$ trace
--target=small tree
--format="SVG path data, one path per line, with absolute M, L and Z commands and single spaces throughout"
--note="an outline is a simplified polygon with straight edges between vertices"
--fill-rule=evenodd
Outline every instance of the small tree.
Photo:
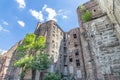
M 61 80 L 61 79 L 60 75 L 54 73 L 50 73 L 47 75 L 46 76 L 44 80 Z
M 35 34 L 27 34 L 24 39 L 23 42 L 23 44 L 18 47 L 18 53 L 19 51 L 18 56 L 18 60 L 15 61 L 14 66 L 19 67 L 22 69 L 21 76 L 20 75 L 21 79 L 22 80 L 23 80 L 26 72 L 28 69 L 32 69 L 33 74 L 32 75 L 32 80 L 36 79 L 35 78 L 35 71 L 38 70 L 44 70 L 48 68 L 49 68 L 50 61 L 47 55 L 46 53 L 45 55 L 45 42 L 46 40 L 44 36 L 38 36 L 40 37 L 36 38 Z

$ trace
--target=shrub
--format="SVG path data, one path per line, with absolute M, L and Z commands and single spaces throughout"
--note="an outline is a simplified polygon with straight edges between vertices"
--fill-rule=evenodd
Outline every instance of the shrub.
M 54 73 L 50 73 L 47 75 L 46 76 L 44 80 L 61 80 L 61 79 L 60 75 Z
M 92 12 L 88 10 L 82 15 L 82 20 L 85 22 L 87 22 L 91 20 L 92 18 Z

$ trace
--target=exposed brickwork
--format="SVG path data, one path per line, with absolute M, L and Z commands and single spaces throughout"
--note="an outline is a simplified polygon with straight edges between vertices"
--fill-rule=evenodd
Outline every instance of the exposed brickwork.
M 85 72 L 84 69 L 85 71 L 84 66 L 83 62 L 84 64 L 83 58 L 81 46 L 80 36 L 80 32 L 79 28 L 77 28 L 70 30 L 67 34 L 66 44 L 67 50 L 67 59 L 68 73 L 69 79 L 72 77 L 74 77 L 75 80 L 85 80 Z
M 64 31 L 59 27 L 55 21 L 51 20 L 50 21 L 43 23 L 38 23 L 37 29 L 36 29 L 34 33 L 38 36 L 42 35 L 46 37 L 46 47 L 47 45 L 46 53 L 48 53 L 51 60 L 51 65 L 49 70 L 47 71 L 50 72 L 56 72 L 60 74 L 61 74 L 62 64 L 59 63 L 62 63 L 60 59 L 61 53 L 62 55 L 63 50 L 61 50 L 63 37 L 64 35 Z

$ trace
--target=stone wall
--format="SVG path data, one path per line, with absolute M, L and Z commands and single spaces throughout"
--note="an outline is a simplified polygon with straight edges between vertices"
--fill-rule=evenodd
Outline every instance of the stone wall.
M 86 77 L 85 75 L 86 79 L 87 80 L 98 80 L 97 75 L 97 71 L 95 63 L 93 60 L 94 59 L 91 53 L 90 46 L 89 42 L 87 41 L 86 34 L 86 30 L 83 28 L 85 28 L 84 25 L 84 21 L 82 20 L 82 16 L 84 13 L 84 11 L 79 9 L 79 6 L 77 9 L 78 18 L 78 22 L 80 26 L 80 36 L 82 48 L 83 54 L 85 65 Z M 85 10 L 88 10 L 92 12 L 92 20 L 93 20 L 105 15 L 100 8 L 99 3 L 94 0 L 90 0 L 90 1 L 82 5 L 85 7 Z
M 109 17 L 112 23 L 113 23 L 117 26 L 115 28 L 116 30 L 117 35 L 118 37 L 120 42 L 120 17 L 119 19 L 120 15 L 120 0 L 95 0 L 99 2 L 101 9 L 103 12 L 107 13 L 107 14 Z
M 86 39 L 87 39 L 90 46 L 90 48 L 93 59 L 95 62 L 97 72 L 97 76 L 98 78 L 101 77 L 101 78 L 104 76 L 101 76 L 106 74 L 110 75 L 109 78 L 115 76 L 113 77 L 116 78 L 118 77 L 115 77 L 116 76 L 111 74 L 113 74 L 118 72 L 118 73 L 120 72 L 119 68 L 118 68 L 120 64 L 119 62 L 120 54 L 119 55 L 120 51 L 120 44 L 115 32 L 116 31 L 115 29 L 115 25 L 111 23 L 108 17 L 106 16 L 102 17 L 97 19 L 84 24 L 84 26 L 86 33 Z M 117 70 L 117 72 L 113 72 L 115 71 Z
M 106 5 L 109 6 L 113 2 L 110 0 L 100 0 L 103 1 L 102 5 L 104 5 L 103 10 L 102 10 L 97 1 L 98 0 L 90 0 L 90 1 L 82 5 L 87 9 L 91 11 L 95 9 L 96 9 L 100 10 L 94 15 L 95 13 L 92 12 L 93 15 L 92 20 L 91 20 L 87 22 L 83 22 L 82 17 L 81 17 L 83 12 L 78 8 L 77 11 L 78 15 L 78 19 L 80 26 L 80 34 L 82 46 L 83 53 L 84 57 L 86 73 L 87 80 L 119 80 L 119 76 L 120 76 L 119 72 L 119 68 L 120 62 L 119 64 L 120 52 L 119 33 L 119 24 L 114 22 L 112 22 L 108 13 L 106 14 Z M 96 3 L 97 4 L 93 7 L 90 6 L 91 3 L 95 3 L 93 5 Z M 107 9 L 110 12 L 112 12 L 110 11 L 116 8 L 111 6 L 113 9 Z M 110 3 L 106 3 L 105 5 L 104 1 L 108 1 Z M 114 3 L 119 1 L 116 0 L 116 1 L 112 4 L 116 4 L 118 3 Z M 117 7 L 119 6 L 115 5 L 113 5 Z M 101 12 L 99 13 L 101 14 L 97 14 L 97 13 Z M 113 19 L 115 19 L 114 17 Z

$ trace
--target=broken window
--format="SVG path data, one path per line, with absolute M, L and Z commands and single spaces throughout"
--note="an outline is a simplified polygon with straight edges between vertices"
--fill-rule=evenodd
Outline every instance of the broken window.
M 79 52 L 77 48 L 75 51 L 75 54 L 76 56 L 79 55 Z
M 72 35 L 74 36 L 72 37 L 77 38 L 77 35 L 75 34 Z
M 78 45 L 78 43 L 76 42 L 74 42 L 74 47 L 77 47 Z
M 80 66 L 80 62 L 79 59 L 76 59 L 76 66 Z
M 76 56 L 80 54 L 78 53 L 77 51 L 75 54 Z
M 73 60 L 74 59 L 70 58 L 69 61 L 72 62 Z

